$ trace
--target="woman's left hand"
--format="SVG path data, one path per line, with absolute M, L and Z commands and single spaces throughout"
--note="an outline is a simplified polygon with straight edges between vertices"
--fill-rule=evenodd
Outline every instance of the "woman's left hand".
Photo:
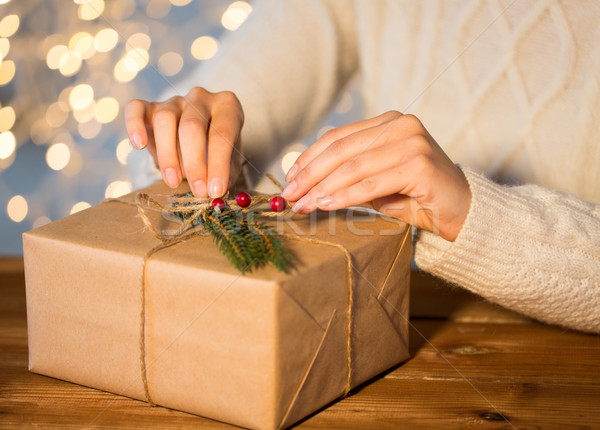
M 467 180 L 462 172 L 443 151 L 415 116 L 391 111 L 374 118 L 346 125 L 327 132 L 299 157 L 286 176 L 289 185 L 284 189 L 283 197 L 295 203 L 292 210 L 302 213 L 309 213 L 316 209 L 333 210 L 369 202 L 375 209 L 388 215 L 397 217 L 412 225 L 438 233 L 446 240 L 454 241 L 460 232 L 470 207 L 471 193 Z

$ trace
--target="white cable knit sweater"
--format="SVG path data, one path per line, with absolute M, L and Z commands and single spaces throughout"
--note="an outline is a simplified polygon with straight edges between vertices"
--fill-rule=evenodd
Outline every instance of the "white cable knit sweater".
M 247 23 L 224 43 L 217 57 L 206 63 L 199 74 L 177 86 L 182 95 L 195 85 L 214 90 L 232 90 L 239 96 L 247 117 L 242 139 L 244 152 L 259 170 L 268 165 L 268 154 L 278 153 L 279 146 L 313 129 L 332 106 L 344 85 L 358 72 L 367 118 L 391 109 L 416 114 L 449 156 L 463 167 L 473 195 L 470 211 L 461 233 L 453 244 L 429 232 L 418 233 L 414 257 L 419 267 L 477 293 L 490 300 L 543 321 L 590 332 L 600 332 L 600 24 L 600 3 L 594 0 L 470 0 L 354 0 L 273 0 L 254 3 L 255 9 Z

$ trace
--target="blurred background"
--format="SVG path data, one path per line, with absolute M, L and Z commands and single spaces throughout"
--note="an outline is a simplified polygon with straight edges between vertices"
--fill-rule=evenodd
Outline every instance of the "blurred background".
M 128 167 L 132 159 L 132 148 L 126 136 L 123 118 L 123 106 L 132 98 L 155 100 L 173 83 L 191 74 L 219 50 L 219 39 L 225 32 L 236 31 L 252 12 L 252 1 L 202 0 L 0 0 L 0 255 L 22 255 L 21 233 L 99 203 L 104 199 L 126 194 L 150 179 L 131 178 Z M 302 150 L 327 130 L 359 118 L 360 100 L 356 90 L 351 88 L 344 93 L 331 114 L 315 132 L 302 141 L 290 143 L 268 171 L 282 181 L 285 173 Z

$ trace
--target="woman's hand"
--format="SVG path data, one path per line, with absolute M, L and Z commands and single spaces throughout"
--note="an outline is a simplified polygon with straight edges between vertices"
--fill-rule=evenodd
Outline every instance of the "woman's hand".
M 174 97 L 164 102 L 149 102 L 141 100 L 133 100 L 128 103 L 125 110 L 126 129 L 130 140 L 135 148 L 140 149 L 147 148 L 160 168 L 163 179 L 170 187 L 177 187 L 186 177 L 193 192 L 196 197 L 219 197 L 225 194 L 230 183 L 237 178 L 241 168 L 241 156 L 239 138 L 244 119 L 242 107 L 236 96 L 230 92 L 211 93 L 196 86 L 184 97 Z
M 415 116 L 392 111 L 371 119 L 350 124 L 327 132 L 301 155 L 289 171 L 286 178 L 290 183 L 283 192 L 284 198 L 296 202 L 292 210 L 302 213 L 308 213 L 316 209 L 333 210 L 369 202 L 377 210 L 388 215 L 397 217 L 417 227 L 437 232 L 446 240 L 454 241 L 461 229 L 470 207 L 471 194 L 469 186 L 461 170 L 455 166 Z

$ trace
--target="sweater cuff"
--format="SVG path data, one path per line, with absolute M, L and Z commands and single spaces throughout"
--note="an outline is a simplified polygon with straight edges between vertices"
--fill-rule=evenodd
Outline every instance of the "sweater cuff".
M 518 223 L 520 213 L 527 206 L 521 197 L 510 192 L 510 188 L 502 186 L 467 168 L 462 168 L 472 193 L 471 206 L 461 231 L 454 242 L 446 241 L 436 234 L 419 229 L 415 246 L 415 261 L 418 267 L 451 282 L 464 286 L 477 293 L 492 299 L 486 286 L 507 282 L 509 286 L 517 275 L 513 264 L 519 260 L 519 251 L 513 244 L 520 242 Z

